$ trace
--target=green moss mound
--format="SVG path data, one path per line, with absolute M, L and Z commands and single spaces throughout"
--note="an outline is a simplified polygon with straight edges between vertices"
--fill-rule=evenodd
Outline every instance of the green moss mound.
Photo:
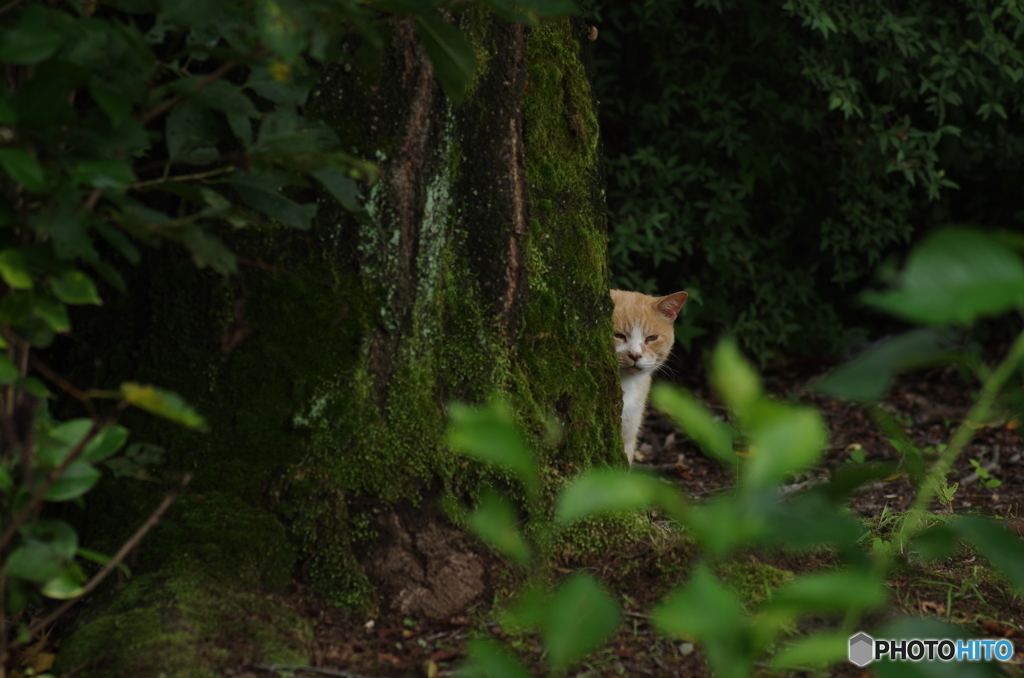
M 193 575 L 170 575 L 156 573 L 136 578 L 107 605 L 95 610 L 63 643 L 54 668 L 58 675 L 84 665 L 79 675 L 88 678 L 131 676 L 135 678 L 201 678 L 224 675 L 224 670 L 246 664 L 281 663 L 308 663 L 314 635 L 311 626 L 293 611 L 269 596 L 245 591 L 213 579 L 198 579 Z

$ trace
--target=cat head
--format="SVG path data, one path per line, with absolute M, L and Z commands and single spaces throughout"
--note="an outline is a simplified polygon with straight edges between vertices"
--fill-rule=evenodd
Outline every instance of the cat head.
M 640 293 L 620 290 L 611 290 L 610 294 L 614 304 L 613 321 L 617 360 L 623 375 L 629 375 L 653 372 L 668 359 L 674 340 L 674 322 L 688 295 L 684 291 L 661 297 L 654 297 Z

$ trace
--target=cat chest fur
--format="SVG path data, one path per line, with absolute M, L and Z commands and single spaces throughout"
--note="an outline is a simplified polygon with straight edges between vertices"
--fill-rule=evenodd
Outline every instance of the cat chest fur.
M 638 434 L 642 422 L 653 373 L 664 365 L 669 355 L 674 339 L 673 324 L 688 294 L 684 291 L 663 297 L 655 297 L 630 291 L 610 290 L 614 307 L 612 321 L 623 396 L 622 407 L 622 436 L 623 448 L 630 465 L 634 459 Z

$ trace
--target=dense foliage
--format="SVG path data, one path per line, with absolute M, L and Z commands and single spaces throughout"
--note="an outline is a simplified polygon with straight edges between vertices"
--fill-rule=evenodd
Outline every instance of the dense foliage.
M 780 351 L 825 351 L 842 347 L 855 323 L 862 322 L 848 299 L 889 252 L 901 250 L 919 234 L 950 221 L 1009 227 L 1019 222 L 1024 79 L 1024 15 L 1014 0 L 965 0 L 956 3 L 825 0 L 791 0 L 781 3 L 726 0 L 669 3 L 651 1 L 632 3 L 594 2 L 590 9 L 601 32 L 593 53 L 609 177 L 609 204 L 613 220 L 610 253 L 617 284 L 646 291 L 689 290 L 692 298 L 680 339 L 726 330 L 737 334 L 746 348 L 763 360 Z
M 502 619 L 511 636 L 525 628 L 541 633 L 551 676 L 582 660 L 611 638 L 621 622 L 620 605 L 591 571 L 566 575 L 551 592 L 542 549 L 550 534 L 586 517 L 657 505 L 697 547 L 698 555 L 685 580 L 653 608 L 649 622 L 667 637 L 698 641 L 715 676 L 743 678 L 771 669 L 809 672 L 846 662 L 852 636 L 862 630 L 880 638 L 964 638 L 969 616 L 951 625 L 917 612 L 902 620 L 881 612 L 902 577 L 923 561 L 950 558 L 963 541 L 986 559 L 1017 592 L 1024 591 L 1024 544 L 998 520 L 951 514 L 950 505 L 959 485 L 947 479 L 954 462 L 993 412 L 1000 392 L 1024 360 L 1024 333 L 1019 334 L 1004 358 L 993 370 L 978 358 L 953 353 L 943 341 L 950 329 L 1016 310 L 1024 300 L 1024 244 L 958 227 L 932 233 L 914 248 L 891 288 L 861 295 L 865 304 L 924 327 L 891 338 L 828 376 L 818 387 L 831 395 L 869 403 L 881 398 L 898 372 L 916 364 L 958 361 L 984 384 L 974 407 L 932 460 L 894 426 L 900 464 L 861 461 L 830 469 L 828 482 L 808 488 L 800 473 L 823 462 L 828 428 L 821 413 L 811 407 L 783 401 L 766 393 L 758 374 L 730 339 L 720 343 L 711 357 L 709 377 L 717 396 L 728 408 L 727 422 L 692 394 L 660 383 L 652 395 L 657 407 L 672 416 L 705 452 L 735 472 L 736 485 L 710 498 L 685 497 L 664 480 L 637 470 L 588 469 L 563 489 L 555 502 L 554 520 L 538 529 L 522 530 L 514 508 L 497 494 L 486 495 L 469 519 L 470 527 L 492 548 L 531 573 L 527 584 Z M 510 470 L 529 493 L 536 487 L 535 459 L 500 406 L 452 412 L 451 442 L 466 456 Z M 756 604 L 745 603 L 737 588 L 715 570 L 731 558 L 756 559 L 759 548 L 832 553 L 836 560 L 819 570 L 800 573 Z M 898 473 L 912 477 L 916 495 L 909 511 L 889 513 L 895 527 L 884 539 L 844 504 L 856 487 Z M 529 676 L 520 658 L 492 639 L 471 643 L 468 676 Z M 915 664 L 883 660 L 873 666 L 881 676 L 945 676 L 953 665 L 938 661 Z M 1000 675 L 997 662 L 957 664 L 957 670 L 979 676 Z M 809 626 L 799 620 L 831 620 Z M 944 510 L 931 512 L 935 500 Z M 526 534 L 543 536 L 531 543 Z
M 206 428 L 204 420 L 175 394 L 153 386 L 127 382 L 112 391 L 82 391 L 48 367 L 36 352 L 72 330 L 68 305 L 99 305 L 107 295 L 130 292 L 121 271 L 142 261 L 141 247 L 169 243 L 187 248 L 196 264 L 230 276 L 238 265 L 225 234 L 248 227 L 309 229 L 317 212 L 313 188 L 366 220 L 356 184 L 376 177 L 375 165 L 345 153 L 333 128 L 304 114 L 303 106 L 316 83 L 322 63 L 374 62 L 393 28 L 403 22 L 418 35 L 440 85 L 453 100 L 460 100 L 473 76 L 477 57 L 449 3 L 430 0 L 326 1 L 228 0 L 94 0 L 45 3 L 15 0 L 0 7 L 0 247 L 0 471 L 0 609 L 18 621 L 28 601 L 42 596 L 73 600 L 85 594 L 116 565 L 136 538 L 113 560 L 80 547 L 75 530 L 66 521 L 41 519 L 46 503 L 78 500 L 98 482 L 103 464 L 116 474 L 139 472 L 138 463 L 159 452 L 135 445 L 115 459 L 130 435 L 115 419 L 130 404 L 194 429 Z M 507 19 L 535 25 L 540 16 L 574 11 L 570 2 L 483 0 L 479 4 Z M 87 417 L 60 422 L 50 413 L 51 388 L 78 400 Z M 82 558 L 107 564 L 90 580 L 81 565 Z M 53 619 L 22 627 L 19 642 L 25 642 Z M 0 664 L 7 648 L 6 615 L 0 614 Z

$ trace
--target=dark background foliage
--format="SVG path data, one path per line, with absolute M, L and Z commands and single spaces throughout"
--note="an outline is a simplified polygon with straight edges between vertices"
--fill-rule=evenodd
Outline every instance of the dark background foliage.
M 860 311 L 853 298 L 888 255 L 899 254 L 924 233 L 950 221 L 1011 229 L 1020 225 L 1022 52 L 1019 45 L 1024 19 L 1015 4 L 985 0 L 904 3 L 798 0 L 782 3 L 702 0 L 692 3 L 594 1 L 587 11 L 601 32 L 593 50 L 609 186 L 610 254 L 615 285 L 662 294 L 686 288 L 692 295 L 677 339 L 687 348 L 702 334 L 735 333 L 747 350 L 764 361 L 782 353 L 836 353 L 857 337 L 885 331 L 875 316 Z

